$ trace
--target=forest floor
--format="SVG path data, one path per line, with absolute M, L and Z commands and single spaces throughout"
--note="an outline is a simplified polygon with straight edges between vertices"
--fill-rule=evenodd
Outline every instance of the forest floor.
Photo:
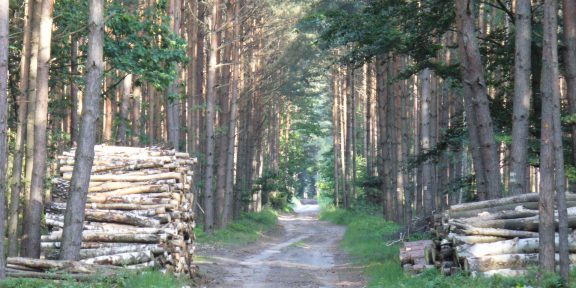
M 200 287 L 213 287 L 288 288 L 299 287 L 303 288 L 338 287 L 364 287 L 366 282 L 362 275 L 362 268 L 350 262 L 350 257 L 340 250 L 340 242 L 345 232 L 345 227 L 318 220 L 319 206 L 315 203 L 310 203 L 296 208 L 294 214 L 284 214 L 279 216 L 278 228 L 264 236 L 256 243 L 244 246 L 218 246 L 200 245 L 196 254 L 200 256 L 196 263 L 200 268 L 200 273 L 206 277 Z

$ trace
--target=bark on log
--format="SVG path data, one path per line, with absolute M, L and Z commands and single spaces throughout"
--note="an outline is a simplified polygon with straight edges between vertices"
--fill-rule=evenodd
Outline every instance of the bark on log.
M 538 233 L 536 232 L 525 231 L 515 230 L 499 229 L 495 228 L 481 228 L 472 226 L 465 223 L 462 223 L 458 221 L 451 221 L 449 224 L 462 229 L 463 234 L 472 235 L 479 235 L 500 237 L 509 238 L 533 238 L 538 237 Z
M 477 217 L 485 213 L 497 213 L 506 210 L 514 210 L 520 206 L 526 209 L 538 209 L 538 202 L 524 202 L 520 203 L 516 203 L 508 204 L 492 207 L 488 207 L 476 209 L 462 210 L 452 210 L 452 207 L 448 212 L 449 218 L 455 219 L 464 218 Z
M 112 242 L 135 243 L 158 243 L 167 239 L 162 239 L 166 235 L 150 234 L 119 233 L 110 232 L 84 231 L 82 241 L 91 242 Z M 62 235 L 61 231 L 57 231 L 47 235 L 42 236 L 42 242 L 60 242 Z
M 507 240 L 505 238 L 493 236 L 477 235 L 466 236 L 460 235 L 453 233 L 448 234 L 448 239 L 452 239 L 456 244 L 463 244 L 461 243 L 469 244 L 486 243 L 490 243 Z
M 525 239 L 515 239 L 502 241 L 491 243 L 482 243 L 471 245 L 464 245 L 456 247 L 458 257 L 478 257 L 490 255 L 513 254 L 524 254 L 537 253 L 539 248 L 539 238 L 529 238 Z M 573 236 L 569 237 L 570 248 L 570 252 L 576 252 L 576 240 Z M 555 239 L 556 246 L 558 246 L 558 236 Z
M 137 215 L 133 213 L 127 212 L 115 212 L 112 210 L 85 210 L 85 221 L 103 222 L 114 223 L 127 224 L 142 227 L 159 227 L 160 221 L 146 217 Z
M 113 269 L 113 267 L 92 265 L 78 262 L 76 261 L 46 260 L 44 259 L 35 259 L 20 257 L 7 257 L 7 263 L 12 265 L 16 265 L 43 270 L 63 270 L 70 273 L 95 273 L 101 271 L 105 269 Z
M 464 267 L 465 271 L 473 271 L 484 272 L 492 270 L 507 269 L 524 269 L 527 267 L 538 265 L 539 253 L 531 253 L 529 254 L 506 254 L 476 257 L 467 257 L 464 261 Z M 572 254 L 570 257 L 570 264 L 576 264 L 576 255 Z M 557 253 L 555 257 L 557 265 L 559 261 L 559 256 Z
M 170 172 L 166 173 L 151 175 L 132 176 L 116 175 L 92 175 L 90 181 L 93 182 L 141 182 L 163 180 L 168 180 L 170 179 L 179 180 L 183 179 L 181 173 Z M 71 175 L 65 174 L 63 179 L 67 180 L 71 180 Z
M 123 253 L 112 255 L 108 255 L 85 259 L 80 261 L 80 262 L 88 264 L 108 265 L 121 266 L 131 265 L 149 262 L 153 259 L 154 256 L 150 250 L 144 250 L 146 251 L 130 252 Z
M 539 193 L 529 193 L 520 195 L 497 199 L 483 201 L 468 203 L 453 205 L 450 208 L 451 211 L 456 211 L 473 210 L 506 205 L 511 204 L 521 203 L 528 202 L 538 202 L 539 198 Z M 566 193 L 566 197 L 568 201 L 576 201 L 576 194 L 572 193 Z

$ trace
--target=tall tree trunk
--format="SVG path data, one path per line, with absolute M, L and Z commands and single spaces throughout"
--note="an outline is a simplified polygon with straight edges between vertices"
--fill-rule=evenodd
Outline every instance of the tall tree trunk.
M 431 75 L 430 70 L 427 68 L 420 72 L 421 89 L 421 127 L 421 153 L 426 153 L 431 149 L 430 136 L 431 133 L 430 128 L 431 100 L 430 79 Z M 430 159 L 427 159 L 422 166 L 422 186 L 424 202 L 423 205 L 425 217 L 430 216 L 435 208 L 435 192 L 430 189 L 432 186 L 432 163 Z
M 228 223 L 232 220 L 233 216 L 234 188 L 234 180 L 233 182 L 235 159 L 235 147 L 237 140 L 238 105 L 239 97 L 239 86 L 240 74 L 242 73 L 240 57 L 242 52 L 243 42 L 241 39 L 241 25 L 242 7 L 240 1 L 236 0 L 232 0 L 231 3 L 234 8 L 234 12 L 232 16 L 234 17 L 233 36 L 234 42 L 231 61 L 233 62 L 231 86 L 231 100 L 230 115 L 228 131 L 228 154 L 226 164 L 226 186 L 225 205 L 223 218 Z
M 8 149 L 7 141 L 8 119 L 8 105 L 7 101 L 8 83 L 8 64 L 9 42 L 9 0 L 1 0 L 0 3 L 0 279 L 5 279 L 5 269 L 6 265 L 5 258 L 5 222 L 4 220 L 6 215 L 5 204 L 7 183 L 6 179 L 7 175 Z
M 540 187 L 540 193 L 539 212 L 540 210 L 539 235 L 540 240 L 539 259 L 540 267 L 543 271 L 554 272 L 555 268 L 555 232 L 554 215 L 555 169 L 555 159 L 554 148 L 555 138 L 554 131 L 555 109 L 554 105 L 555 101 L 555 97 L 559 97 L 559 85 L 557 59 L 557 44 L 556 33 L 557 25 L 556 21 L 557 3 L 555 0 L 544 0 L 544 7 L 543 32 L 543 50 L 541 80 L 542 109 L 541 126 L 540 171 L 541 178 Z
M 217 65 L 217 58 L 219 43 L 216 23 L 218 23 L 218 9 L 220 9 L 220 0 L 215 0 L 212 4 L 210 17 L 208 19 L 208 25 L 210 33 L 209 37 L 210 39 L 207 87 L 206 100 L 207 103 L 206 108 L 206 161 L 204 205 L 205 211 L 205 221 L 204 230 L 208 233 L 212 233 L 214 226 L 214 195 L 213 186 L 214 164 L 215 137 L 214 132 L 215 108 L 216 89 Z
M 510 163 L 510 195 L 517 195 L 529 192 L 529 183 L 527 183 L 526 168 L 528 164 L 528 136 L 529 131 L 528 127 L 531 96 L 531 87 L 530 83 L 531 67 L 531 0 L 517 0 L 516 5 L 515 22 L 516 26 L 515 39 L 516 44 L 514 82 L 514 88 L 512 140 Z
M 34 1 L 31 7 L 30 30 L 31 28 L 30 41 L 30 67 L 28 81 L 28 108 L 26 122 L 26 150 L 25 173 L 24 181 L 23 210 L 22 208 L 24 222 L 26 222 L 30 209 L 30 205 L 29 201 L 30 195 L 30 185 L 32 177 L 32 172 L 34 161 L 33 155 L 34 151 L 34 115 L 36 108 L 37 80 L 38 70 L 38 48 L 39 44 L 41 8 L 42 0 L 29 0 Z M 21 256 L 28 256 L 27 247 L 28 237 L 26 226 L 22 226 L 21 251 Z
M 142 87 L 138 85 L 133 88 L 133 96 L 131 99 L 131 111 L 132 135 L 131 146 L 140 146 L 140 138 L 142 134 L 141 127 L 141 121 L 142 97 L 143 99 L 142 92 Z
M 28 89 L 28 81 L 30 69 L 31 43 L 30 44 L 31 30 L 31 13 L 34 2 L 31 0 L 26 0 L 25 4 L 23 36 L 23 45 L 20 64 L 20 77 L 18 101 L 18 120 L 15 145 L 11 186 L 11 199 L 9 211 L 9 218 L 7 230 L 8 240 L 8 248 L 7 255 L 11 257 L 18 256 L 18 237 L 19 207 L 22 188 L 22 178 L 26 132 L 26 121 L 28 106 L 27 100 L 29 92 Z
M 75 77 L 79 74 L 77 61 L 78 55 L 78 39 L 72 36 L 71 40 L 71 44 L 70 69 L 71 76 L 70 87 L 70 97 L 72 101 L 71 114 L 71 139 L 72 145 L 77 144 L 78 126 L 78 88 L 75 79 Z
M 187 131 L 188 133 L 187 142 L 188 153 L 192 156 L 196 156 L 197 149 L 196 145 L 198 136 L 196 126 L 200 123 L 196 122 L 196 114 L 199 113 L 197 106 L 197 97 L 196 92 L 198 83 L 196 79 L 198 73 L 197 68 L 198 57 L 202 52 L 197 49 L 199 23 L 198 18 L 198 0 L 190 1 L 191 8 L 188 10 L 187 25 L 188 54 L 192 57 L 188 63 L 187 74 L 187 100 L 188 116 Z
M 483 68 L 475 32 L 474 9 L 474 4 L 472 0 L 463 0 L 461 1 L 456 1 L 456 19 L 459 36 L 460 63 L 464 92 L 464 97 L 466 102 L 467 110 L 472 113 L 467 113 L 469 118 L 468 124 L 470 134 L 474 133 L 470 130 L 477 130 L 477 137 L 471 135 L 470 139 L 473 149 L 478 146 L 480 157 L 481 165 L 478 165 L 476 157 L 474 165 L 477 177 L 485 179 L 486 183 L 486 187 L 478 187 L 480 195 L 485 195 L 489 199 L 498 198 L 501 194 L 501 186 L 499 161 L 497 151 L 497 147 L 494 136 L 493 126 L 490 113 Z M 480 188 L 485 188 L 485 191 L 481 191 Z M 476 126 L 471 129 L 470 126 Z
M 94 157 L 94 148 L 96 137 L 96 127 L 101 103 L 100 96 L 102 83 L 103 69 L 104 5 L 104 0 L 89 0 L 89 23 L 90 31 L 88 43 L 88 57 L 86 65 L 88 70 L 86 76 L 86 92 L 84 98 L 84 107 L 82 111 L 82 115 L 78 145 L 75 156 L 74 166 L 66 212 L 65 213 L 60 256 L 61 260 L 78 260 L 81 246 L 83 225 L 88 189 Z
M 34 114 L 34 138 L 35 142 L 33 154 L 34 162 L 32 172 L 32 176 L 29 201 L 30 207 L 27 219 L 25 226 L 29 238 L 27 242 L 27 256 L 31 258 L 40 258 L 41 221 L 43 209 L 44 187 L 44 183 L 47 165 L 47 128 L 49 80 L 50 54 L 52 27 L 52 12 L 54 0 L 43 0 L 41 7 L 40 34 L 38 61 L 38 68 L 36 110 Z
M 572 17 L 568 15 L 576 15 L 576 2 L 572 0 L 563 0 L 563 15 L 567 15 L 563 19 L 563 39 L 565 47 L 563 60 L 564 58 L 565 75 L 567 86 L 567 97 L 569 101 L 569 109 L 571 114 L 576 114 L 576 17 Z M 572 141 L 572 151 L 573 165 L 576 165 L 576 123 L 571 125 Z
M 176 64 L 176 78 L 173 83 L 169 86 L 165 104 L 167 119 L 168 144 L 178 151 L 180 150 L 180 124 L 179 117 L 180 97 L 179 95 L 180 91 L 179 87 L 180 75 L 180 69 L 179 64 Z M 169 0 L 169 11 L 171 22 L 171 29 L 173 33 L 180 35 L 181 15 L 181 0 Z
M 127 74 L 122 81 L 122 85 L 123 84 L 120 113 L 120 121 L 117 135 L 116 139 L 118 144 L 124 146 L 128 145 L 127 133 L 129 129 L 130 119 L 129 115 L 130 99 L 132 95 L 133 78 L 133 74 Z

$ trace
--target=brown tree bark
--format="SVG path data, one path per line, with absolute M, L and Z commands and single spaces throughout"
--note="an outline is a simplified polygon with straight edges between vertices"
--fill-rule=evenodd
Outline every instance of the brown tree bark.
M 426 153 L 431 149 L 430 136 L 430 120 L 431 100 L 430 79 L 431 75 L 430 70 L 427 68 L 420 72 L 421 91 L 421 129 L 420 135 L 422 153 Z M 432 164 L 429 158 L 422 164 L 422 186 L 424 203 L 423 204 L 424 212 L 425 216 L 429 216 L 435 208 L 435 191 L 432 191 Z
M 33 154 L 34 162 L 32 174 L 29 203 L 30 207 L 28 211 L 25 226 L 29 238 L 27 242 L 27 256 L 31 258 L 40 258 L 40 233 L 41 219 L 43 207 L 44 189 L 44 183 L 47 165 L 47 131 L 48 97 L 49 87 L 48 82 L 49 78 L 51 35 L 52 37 L 52 13 L 54 0 L 43 0 L 41 7 L 39 50 L 38 57 L 38 68 L 36 108 L 34 115 L 34 138 L 35 142 Z
M 8 64 L 9 42 L 9 0 L 2 0 L 0 3 L 0 279 L 6 278 L 5 269 L 6 265 L 5 256 L 5 220 L 6 214 L 5 205 L 7 182 L 7 176 L 8 148 L 7 141 L 8 119 L 8 105 L 7 101 L 8 97 Z
M 478 187 L 478 189 L 485 188 L 485 191 L 479 190 L 479 195 L 486 195 L 486 198 L 491 199 L 498 198 L 501 194 L 501 182 L 499 162 L 494 134 L 492 121 L 490 113 L 483 68 L 475 32 L 474 3 L 470 0 L 464 0 L 460 1 L 456 1 L 456 20 L 459 37 L 460 64 L 467 111 L 468 124 L 472 149 L 479 149 L 480 159 L 474 158 L 475 170 L 477 177 L 485 179 L 486 183 L 486 187 Z M 477 138 L 473 133 L 471 130 L 477 130 Z M 481 165 L 478 165 L 477 160 L 482 161 Z
M 71 75 L 70 88 L 70 96 L 72 101 L 71 114 L 71 129 L 70 127 L 71 135 L 71 144 L 73 145 L 77 143 L 78 129 L 79 125 L 78 112 L 79 105 L 78 102 L 78 88 L 74 78 L 76 76 L 79 74 L 77 61 L 78 55 L 78 43 L 79 39 L 72 37 L 70 50 L 71 56 L 70 71 Z
M 204 204 L 205 216 L 205 221 L 204 230 L 208 233 L 212 233 L 214 226 L 214 194 L 213 187 L 215 138 L 214 131 L 215 111 L 217 66 L 217 57 L 219 44 L 216 23 L 219 23 L 218 14 L 220 7 L 220 0 L 215 0 L 211 7 L 211 14 L 208 18 L 208 25 L 210 33 L 209 37 L 210 39 L 208 71 L 206 99 L 206 160 Z
M 180 123 L 179 119 L 180 95 L 179 96 L 180 90 L 179 86 L 180 78 L 180 68 L 178 64 L 176 64 L 176 78 L 173 83 L 169 87 L 165 103 L 167 120 L 166 124 L 168 135 L 168 142 L 172 147 L 178 151 L 180 151 Z M 173 33 L 180 35 L 181 17 L 181 0 L 169 0 L 169 14 L 171 21 L 171 29 Z
M 70 193 L 65 214 L 61 245 L 60 259 L 67 260 L 79 260 L 81 246 L 83 225 L 88 189 L 94 157 L 94 148 L 96 137 L 96 125 L 101 104 L 100 95 L 102 83 L 103 67 L 104 5 L 103 0 L 89 0 L 89 23 L 90 31 L 88 43 L 88 57 L 86 66 L 88 70 L 86 76 L 86 90 L 82 115 L 78 145 L 76 150 L 73 174 L 70 186 Z
M 21 57 L 20 76 L 18 103 L 18 120 L 15 145 L 11 186 L 11 200 L 8 214 L 9 218 L 7 230 L 8 242 L 7 255 L 11 257 L 18 256 L 18 239 L 19 207 L 22 188 L 23 188 L 22 177 L 26 135 L 26 122 L 28 107 L 28 80 L 30 71 L 31 43 L 31 13 L 34 2 L 31 0 L 26 0 L 25 4 L 23 36 L 23 45 Z
M 563 40 L 565 47 L 563 60 L 564 59 L 563 63 L 565 68 L 565 76 L 567 84 L 567 98 L 569 101 L 569 108 L 571 115 L 576 113 L 576 17 L 570 17 L 570 15 L 576 15 L 576 3 L 572 0 L 563 0 L 563 15 L 567 15 L 563 19 Z M 572 137 L 572 154 L 574 163 L 576 163 L 576 123 L 571 125 Z
M 120 122 L 118 127 L 118 131 L 116 141 L 119 145 L 124 146 L 128 146 L 127 135 L 128 131 L 130 122 L 129 115 L 130 99 L 132 95 L 132 86 L 133 74 L 127 74 L 122 81 L 122 92 L 120 114 Z
M 512 141 L 510 162 L 510 195 L 516 195 L 529 192 L 529 183 L 527 183 L 526 168 L 528 164 L 528 120 L 530 108 L 531 94 L 532 94 L 530 82 L 531 68 L 531 0 L 518 0 L 516 3 L 515 24 L 516 28 L 515 37 L 515 56 L 513 116 Z
M 540 210 L 539 236 L 540 242 L 539 259 L 540 267 L 543 271 L 550 272 L 554 272 L 555 268 L 555 262 L 554 257 L 555 251 L 554 234 L 555 230 L 554 223 L 555 163 L 554 144 L 555 140 L 554 129 L 555 112 L 554 105 L 555 97 L 559 97 L 559 85 L 557 61 L 557 44 L 556 33 L 557 25 L 556 21 L 557 5 L 557 1 L 553 0 L 544 0 L 543 38 L 543 51 L 541 81 L 542 108 L 541 125 L 540 172 L 541 176 L 539 212 Z
M 30 195 L 30 185 L 32 177 L 32 172 L 34 161 L 33 155 L 34 151 L 34 115 L 36 108 L 37 80 L 38 66 L 38 52 L 40 29 L 40 8 L 42 4 L 42 0 L 29 0 L 34 1 L 33 6 L 34 8 L 30 10 L 31 12 L 30 24 L 31 28 L 30 41 L 30 68 L 28 80 L 28 109 L 26 119 L 26 154 L 24 184 L 23 207 L 23 222 L 26 222 L 30 209 L 30 205 L 29 201 Z M 22 226 L 21 251 L 21 256 L 27 256 L 27 242 L 29 238 L 27 231 L 26 226 Z

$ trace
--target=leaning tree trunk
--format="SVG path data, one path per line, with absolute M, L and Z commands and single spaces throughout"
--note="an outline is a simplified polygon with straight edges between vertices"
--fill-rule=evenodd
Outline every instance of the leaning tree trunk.
M 9 41 L 9 0 L 1 0 L 0 3 L 0 279 L 5 279 L 5 269 L 6 265 L 5 260 L 4 244 L 5 226 L 5 202 L 7 167 L 7 160 L 8 148 L 7 143 L 8 113 L 7 109 L 8 105 L 7 101 L 8 63 Z
M 104 24 L 103 14 L 104 6 L 103 0 L 90 0 L 89 13 L 89 22 L 90 32 L 89 36 L 86 83 L 86 90 L 82 115 L 79 139 L 75 157 L 73 174 L 70 186 L 70 193 L 65 214 L 60 255 L 60 259 L 67 260 L 79 260 L 82 237 L 83 223 L 89 183 L 94 156 L 94 148 L 96 137 L 96 127 L 99 111 L 103 69 L 103 46 Z
M 554 176 L 555 164 L 554 145 L 554 115 L 555 111 L 554 106 L 555 97 L 559 97 L 557 55 L 556 22 L 557 4 L 555 0 L 544 0 L 543 39 L 543 50 L 541 82 L 542 108 L 541 127 L 541 141 L 540 164 L 541 181 L 540 186 L 540 222 L 539 226 L 540 242 L 539 261 L 541 269 L 548 272 L 554 272 L 555 268 L 554 251 L 555 253 L 554 234 L 555 230 L 554 223 L 554 193 L 555 187 Z
M 489 101 L 487 94 L 483 68 L 475 31 L 474 4 L 472 0 L 460 0 L 456 2 L 456 19 L 459 36 L 460 64 L 464 94 L 467 106 L 471 106 L 475 117 L 475 122 L 468 121 L 468 126 L 476 126 L 478 143 L 475 146 L 479 148 L 483 171 L 479 171 L 475 166 L 477 175 L 485 175 L 486 183 L 486 194 L 488 199 L 493 199 L 501 196 L 500 166 L 489 107 Z M 471 141 L 477 140 L 471 137 Z
M 41 8 L 40 33 L 38 60 L 38 68 L 36 110 L 34 114 L 34 137 L 35 143 L 33 156 L 34 162 L 32 174 L 29 203 L 30 207 L 28 211 L 29 217 L 25 227 L 29 238 L 27 243 L 28 256 L 32 258 L 40 258 L 41 226 L 41 219 L 43 207 L 44 189 L 44 184 L 47 165 L 47 127 L 49 82 L 50 53 L 52 26 L 52 12 L 54 0 L 43 0 Z
M 515 36 L 516 48 L 515 59 L 514 88 L 512 140 L 510 162 L 510 195 L 517 195 L 529 192 L 529 187 L 528 178 L 526 174 L 528 163 L 528 127 L 531 96 L 531 84 L 530 80 L 531 70 L 531 4 L 530 0 L 518 0 L 516 4 L 515 25 L 516 23 Z

